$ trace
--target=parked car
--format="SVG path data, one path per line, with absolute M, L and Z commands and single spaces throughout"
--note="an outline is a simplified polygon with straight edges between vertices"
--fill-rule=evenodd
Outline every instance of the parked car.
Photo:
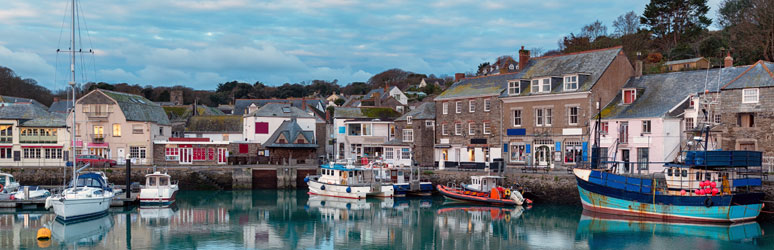
M 103 167 L 107 168 L 115 166 L 117 163 L 115 160 L 107 159 L 101 156 L 95 155 L 78 155 L 76 158 L 76 164 L 79 165 L 85 165 L 85 164 L 90 162 L 91 166 L 99 167 Z

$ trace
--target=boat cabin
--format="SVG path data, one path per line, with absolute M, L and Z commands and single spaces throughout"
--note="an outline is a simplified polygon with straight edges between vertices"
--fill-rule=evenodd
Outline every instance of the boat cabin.
M 12 175 L 5 173 L 0 173 L 0 185 L 2 185 L 2 191 L 5 192 L 5 191 L 12 192 L 16 190 L 19 186 L 19 184 Z
M 504 177 L 498 176 L 471 176 L 471 183 L 470 187 L 477 190 L 484 192 L 487 192 L 493 188 L 497 188 L 499 182 L 504 179 Z
M 317 181 L 322 183 L 340 185 L 349 185 L 368 184 L 367 180 L 371 177 L 366 177 L 365 169 L 331 163 L 332 164 L 325 164 L 321 166 L 321 174 Z
M 86 173 L 88 174 L 83 174 L 78 176 L 76 181 L 75 184 L 76 187 L 89 187 L 107 189 L 108 187 L 103 178 L 103 177 L 98 174 L 94 173 Z M 70 187 L 72 187 L 72 181 Z
M 738 187 L 760 186 L 761 182 L 760 178 L 750 178 L 751 176 L 760 175 L 759 171 L 756 171 L 750 168 L 760 168 L 762 153 L 753 151 L 687 151 L 685 157 L 684 164 L 675 164 L 671 163 L 665 164 L 665 176 L 669 190 L 692 190 L 699 189 L 701 181 L 707 181 L 714 182 L 717 188 L 723 193 L 728 193 L 735 192 Z
M 167 174 L 163 174 L 159 172 L 153 172 L 155 173 L 146 175 L 146 187 L 161 187 L 168 186 L 171 184 L 170 180 L 171 176 Z

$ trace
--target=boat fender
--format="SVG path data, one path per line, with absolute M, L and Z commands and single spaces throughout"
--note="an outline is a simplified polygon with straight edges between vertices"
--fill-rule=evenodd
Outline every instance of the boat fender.
M 351 203 L 347 203 L 346 205 L 346 209 L 349 210 L 351 210 Z
M 504 191 L 506 197 L 510 196 L 511 192 L 511 190 L 510 189 L 506 189 L 505 192 Z
M 320 188 L 321 190 L 325 190 L 325 186 L 323 184 Z
M 45 228 L 40 228 L 37 232 L 37 236 L 35 237 L 39 240 L 47 240 L 51 238 L 51 231 L 47 228 L 43 227 Z
M 0 184 L 0 191 L 1 193 L 4 189 L 4 185 Z
M 351 193 L 351 187 L 347 187 L 346 191 L 347 193 Z
M 305 177 L 304 180 L 305 184 L 307 182 L 309 182 L 309 177 Z
M 51 201 L 51 197 L 50 197 L 45 200 L 45 204 L 44 206 L 46 210 L 50 209 L 52 205 Z
M 707 207 L 709 207 L 713 206 L 713 202 L 711 198 L 709 197 L 707 197 L 704 201 L 704 205 Z

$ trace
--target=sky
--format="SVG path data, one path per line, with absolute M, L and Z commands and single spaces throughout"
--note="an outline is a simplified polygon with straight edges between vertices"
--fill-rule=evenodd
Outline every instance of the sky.
M 94 54 L 80 56 L 77 82 L 96 81 L 161 86 L 183 85 L 197 89 L 215 89 L 218 83 L 235 80 L 251 83 L 258 81 L 272 85 L 315 80 L 338 80 L 340 84 L 367 80 L 373 75 L 392 68 L 427 74 L 450 75 L 459 72 L 473 72 L 480 63 L 493 60 L 502 55 L 516 55 L 519 48 L 541 48 L 545 51 L 556 49 L 558 40 L 571 32 L 578 33 L 583 25 L 599 20 L 608 26 L 609 34 L 614 19 L 631 10 L 641 15 L 647 0 L 575 0 L 571 1 L 551 0 L 456 0 L 434 1 L 389 0 L 371 1 L 347 0 L 270 0 L 262 1 L 240 0 L 80 0 L 78 8 L 82 14 L 78 49 L 93 49 Z M 61 89 L 68 85 L 69 56 L 55 50 L 69 50 L 69 0 L 0 0 L 0 65 L 13 69 L 20 77 L 36 79 L 38 83 L 51 89 Z M 710 17 L 714 19 L 719 0 L 709 0 Z

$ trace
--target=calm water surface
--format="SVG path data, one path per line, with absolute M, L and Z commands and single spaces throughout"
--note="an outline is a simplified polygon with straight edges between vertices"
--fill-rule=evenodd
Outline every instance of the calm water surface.
M 443 197 L 419 198 L 373 199 L 357 201 L 307 196 L 305 190 L 292 191 L 183 191 L 178 195 L 176 207 L 161 209 L 112 210 L 108 216 L 76 224 L 63 225 L 53 221 L 54 215 L 45 211 L 17 213 L 13 210 L 0 210 L 0 249 L 28 248 L 131 249 L 329 249 L 337 248 L 356 249 L 502 249 L 508 248 L 533 249 L 774 249 L 774 233 L 774 224 L 756 222 L 732 226 L 724 225 L 716 226 L 646 222 L 587 213 L 578 208 L 566 206 L 535 206 L 530 209 L 514 208 L 509 209 L 444 203 Z M 44 226 L 52 229 L 53 240 L 39 243 L 35 238 L 36 230 Z

